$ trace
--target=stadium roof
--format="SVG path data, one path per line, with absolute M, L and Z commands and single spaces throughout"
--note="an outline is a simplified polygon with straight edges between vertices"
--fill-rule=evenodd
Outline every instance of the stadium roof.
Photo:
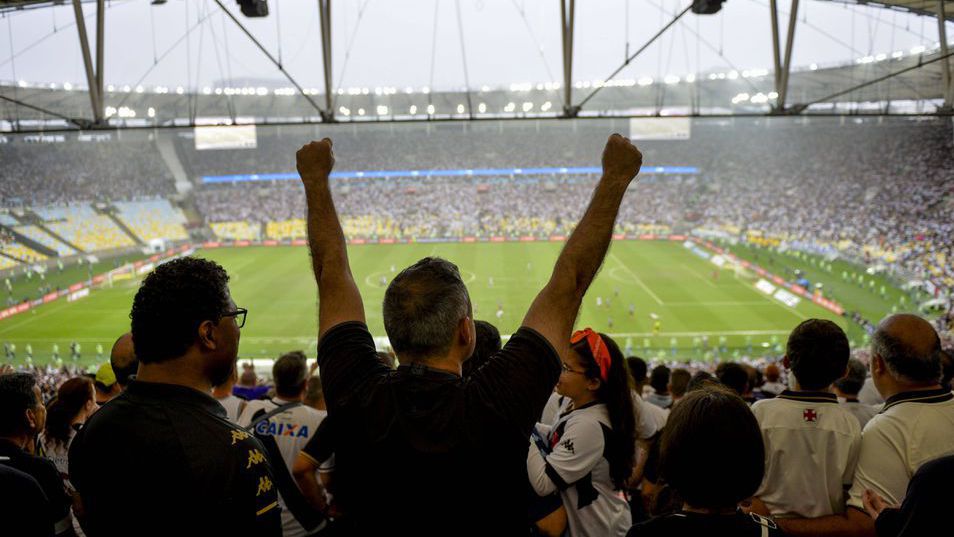
M 831 2 L 873 6 L 876 7 L 882 7 L 936 17 L 938 16 L 939 6 L 938 0 L 879 0 L 875 1 L 863 0 L 821 0 Z M 945 0 L 945 20 L 954 21 L 954 1 L 949 0 Z

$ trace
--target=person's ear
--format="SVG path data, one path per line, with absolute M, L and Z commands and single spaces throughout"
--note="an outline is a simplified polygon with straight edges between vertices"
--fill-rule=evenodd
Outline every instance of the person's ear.
M 465 316 L 458 322 L 458 340 L 461 346 L 468 347 L 476 338 L 474 324 L 469 316 Z
M 197 335 L 200 345 L 204 348 L 211 350 L 215 350 L 217 347 L 217 337 L 216 324 L 209 320 L 205 320 L 199 326 Z
M 38 419 L 34 410 L 32 409 L 26 409 L 25 414 L 26 420 L 29 425 L 31 429 L 36 430 L 38 427 Z
M 878 355 L 873 355 L 871 359 L 871 370 L 872 376 L 881 376 L 885 373 L 886 367 L 883 358 Z
M 601 379 L 593 378 L 588 378 L 587 381 L 587 389 L 594 392 L 598 390 L 602 383 Z

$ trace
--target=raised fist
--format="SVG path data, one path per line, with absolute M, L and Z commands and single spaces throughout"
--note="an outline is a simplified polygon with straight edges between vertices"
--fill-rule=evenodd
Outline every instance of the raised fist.
M 602 157 L 602 165 L 604 176 L 620 180 L 631 181 L 639 172 L 642 162 L 642 153 L 627 139 L 618 134 L 613 134 L 608 138 Z
M 332 140 L 329 138 L 325 138 L 320 141 L 313 141 L 303 146 L 296 154 L 297 170 L 303 182 L 307 185 L 316 180 L 326 180 L 334 166 L 335 161 L 332 146 Z

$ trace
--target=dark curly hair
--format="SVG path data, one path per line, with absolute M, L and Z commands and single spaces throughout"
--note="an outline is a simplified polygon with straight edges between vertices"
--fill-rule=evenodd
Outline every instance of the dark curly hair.
M 230 278 L 222 267 L 213 261 L 192 257 L 184 257 L 160 265 L 144 279 L 134 299 L 130 315 L 135 354 L 141 363 L 158 363 L 182 356 L 195 340 L 198 327 L 204 321 L 218 322 L 230 307 L 227 284 Z
M 63 383 L 57 391 L 57 396 L 47 405 L 46 438 L 51 442 L 64 446 L 68 445 L 71 428 L 71 422 L 88 403 L 94 399 L 93 380 L 85 376 L 81 376 L 70 379 Z

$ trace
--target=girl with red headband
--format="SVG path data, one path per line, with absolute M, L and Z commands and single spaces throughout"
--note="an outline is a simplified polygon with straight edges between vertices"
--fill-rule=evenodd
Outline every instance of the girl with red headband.
M 556 391 L 571 401 L 565 411 L 553 425 L 537 424 L 528 455 L 528 472 L 533 489 L 540 497 L 559 492 L 571 536 L 624 536 L 631 525 L 630 509 L 622 492 L 632 470 L 635 438 L 634 410 L 623 355 L 614 341 L 607 336 L 587 328 L 573 334 Z

